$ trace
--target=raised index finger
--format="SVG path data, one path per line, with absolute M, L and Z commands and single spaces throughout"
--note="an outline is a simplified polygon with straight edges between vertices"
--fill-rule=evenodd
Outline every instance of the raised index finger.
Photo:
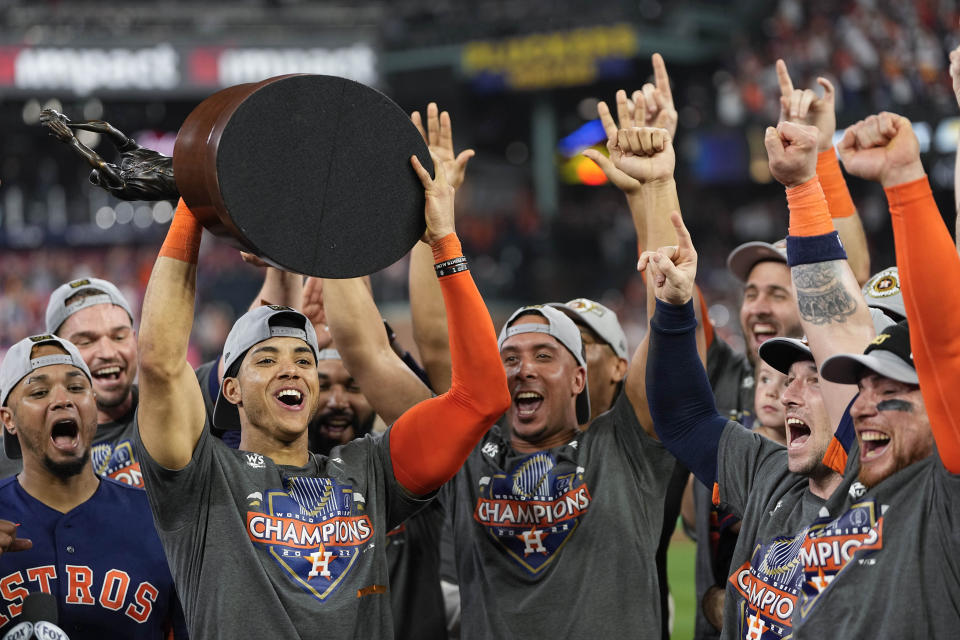
M 654 73 L 656 87 L 667 99 L 672 100 L 672 93 L 670 87 L 670 83 L 664 60 L 659 53 L 654 53 L 652 57 L 652 62 Z
M 613 119 L 608 106 L 605 102 L 601 101 L 597 105 L 598 110 L 598 114 L 608 139 L 609 140 L 615 140 L 617 135 L 617 126 Z
M 776 63 L 776 71 L 781 94 L 788 97 L 793 93 L 794 88 L 785 63 L 782 59 L 778 59 Z
M 674 211 L 669 215 L 676 232 L 678 241 L 678 248 L 693 251 L 694 248 L 691 237 L 684 223 L 681 215 L 679 211 Z

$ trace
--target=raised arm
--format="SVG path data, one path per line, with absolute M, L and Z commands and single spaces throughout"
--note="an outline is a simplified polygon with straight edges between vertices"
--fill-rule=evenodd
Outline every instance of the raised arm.
M 836 129 L 835 90 L 831 82 L 823 77 L 818 77 L 817 82 L 823 90 L 822 98 L 812 90 L 798 90 L 794 88 L 786 64 L 783 60 L 777 60 L 776 68 L 781 94 L 781 109 L 780 120 L 815 126 L 818 131 L 816 172 L 826 199 L 830 215 L 846 252 L 848 262 L 861 287 L 871 276 L 869 253 L 861 220 L 849 192 L 839 164 L 833 142 Z
M 671 219 L 678 236 L 677 247 L 664 247 L 655 252 L 643 252 L 637 268 L 649 271 L 648 277 L 656 296 L 656 311 L 651 321 L 645 381 L 650 412 L 657 434 L 665 446 L 707 487 L 713 487 L 717 479 L 717 455 L 720 437 L 728 420 L 719 414 L 709 382 L 697 351 L 696 336 L 697 326 L 693 301 L 697 255 L 679 212 L 673 212 Z
M 425 188 L 427 229 L 423 239 L 431 245 L 435 259 L 435 270 L 444 299 L 450 330 L 449 337 L 452 365 L 452 385 L 446 393 L 424 401 L 411 408 L 396 421 L 390 431 L 390 452 L 396 479 L 413 495 L 424 495 L 434 491 L 455 474 L 485 432 L 511 404 L 505 372 L 501 362 L 492 321 L 472 279 L 455 233 L 453 214 L 454 189 L 446 183 L 443 166 L 435 158 L 436 180 L 432 178 L 414 157 L 412 163 Z
M 679 203 L 674 175 L 675 159 L 672 137 L 676 129 L 677 117 L 665 64 L 660 54 L 654 54 L 652 62 L 656 84 L 646 83 L 641 91 L 634 92 L 632 106 L 622 90 L 617 93 L 618 126 L 605 103 L 599 103 L 598 112 L 608 138 L 607 145 L 609 157 L 594 150 L 587 150 L 583 153 L 598 164 L 613 184 L 623 191 L 630 209 L 638 242 L 638 254 L 676 244 L 677 236 L 670 217 L 672 212 L 679 212 Z M 649 411 L 645 386 L 648 344 L 646 338 L 638 347 L 630 362 L 625 383 L 625 390 L 644 429 L 652 436 L 657 437 Z M 647 286 L 647 321 L 653 316 L 655 306 L 653 291 L 648 275 Z M 698 326 L 696 333 L 698 351 L 705 355 L 706 345 L 703 330 Z
M 960 318 L 945 300 L 944 292 L 955 292 L 960 285 L 960 260 L 935 202 L 920 159 L 918 142 L 907 119 L 893 114 L 881 113 L 856 126 L 866 131 L 853 130 L 841 145 L 841 153 L 849 172 L 867 179 L 877 180 L 883 185 L 890 207 L 901 286 L 910 327 L 911 346 L 923 396 L 940 459 L 951 473 L 960 473 L 960 400 L 955 388 L 960 371 Z M 876 118 L 876 128 L 871 119 Z
M 409 291 L 414 340 L 434 391 L 441 393 L 449 389 L 451 382 L 451 365 L 446 312 L 439 284 L 433 268 L 433 254 L 429 246 L 419 242 L 412 250 L 409 271 Z M 425 130 L 419 111 L 412 112 L 411 119 L 427 143 L 431 153 L 443 164 L 448 183 L 457 191 L 463 183 L 467 164 L 474 152 L 471 148 L 456 154 L 454 150 L 451 118 L 446 110 L 440 113 L 436 103 L 430 102 L 427 108 L 427 126 Z
M 150 277 L 143 304 L 139 341 L 139 390 L 138 421 L 141 439 L 147 451 L 156 462 L 167 468 L 180 469 L 189 463 L 204 426 L 205 407 L 197 379 L 187 360 L 187 349 L 194 316 L 197 264 L 202 228 L 181 199 Z
M 821 363 L 829 356 L 843 352 L 861 353 L 874 335 L 872 320 L 832 222 L 825 198 L 816 174 L 818 129 L 785 121 L 776 128 L 768 127 L 765 138 L 771 174 L 785 186 L 790 215 L 790 224 L 787 242 L 788 256 L 803 328 L 816 362 Z M 838 385 L 821 379 L 820 384 L 830 420 L 835 425 L 839 425 L 848 405 L 856 393 L 855 385 Z
M 362 278 L 328 279 L 323 282 L 323 303 L 328 327 L 335 347 L 339 352 L 345 366 L 356 381 L 374 410 L 387 424 L 391 424 L 407 409 L 432 395 L 430 389 L 412 372 L 391 347 L 378 309 L 368 288 Z
M 954 183 L 955 187 L 955 205 L 956 213 L 955 240 L 957 251 L 960 252 L 960 213 L 960 140 L 958 140 L 956 154 Z M 949 68 L 953 89 L 958 106 L 960 106 L 960 46 L 949 53 L 950 64 Z

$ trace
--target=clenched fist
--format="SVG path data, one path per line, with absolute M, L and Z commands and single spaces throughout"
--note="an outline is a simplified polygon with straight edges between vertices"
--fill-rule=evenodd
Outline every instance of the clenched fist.
M 776 128 L 768 127 L 765 133 L 764 141 L 768 154 L 769 166 L 772 176 L 787 188 L 805 183 L 816 175 L 816 166 L 818 150 L 818 127 L 783 121 Z
M 919 145 L 909 121 L 904 117 L 886 112 L 882 112 L 848 127 L 838 146 L 838 152 L 847 172 L 864 179 L 878 181 L 885 187 L 893 186 L 918 179 L 925 175 L 919 153 Z

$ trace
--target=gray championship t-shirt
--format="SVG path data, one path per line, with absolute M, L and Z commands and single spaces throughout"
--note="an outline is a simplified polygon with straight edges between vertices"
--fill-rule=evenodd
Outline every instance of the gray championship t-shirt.
M 440 496 L 451 516 L 462 605 L 461 639 L 659 637 L 661 620 L 655 554 L 661 530 L 665 488 L 675 461 L 663 446 L 644 432 L 625 393 L 620 395 L 612 410 L 598 417 L 589 429 L 564 446 L 527 455 L 511 449 L 505 430 L 494 424 L 460 471 L 443 489 Z
M 278 466 L 261 454 L 231 449 L 204 429 L 188 466 L 176 471 L 161 467 L 140 447 L 149 501 L 184 609 L 190 635 L 194 638 L 331 638 L 389 638 L 393 635 L 388 588 L 386 533 L 428 502 L 409 497 L 394 477 L 389 452 L 389 433 L 381 439 L 361 438 L 338 449 L 331 458 L 313 454 L 305 467 Z
M 137 488 L 144 488 L 139 459 L 134 449 L 134 438 L 137 433 L 136 414 L 138 403 L 138 388 L 135 384 L 132 388 L 133 398 L 131 409 L 123 416 L 114 421 L 98 424 L 91 448 L 91 459 L 94 472 L 100 476 L 109 478 Z M 18 474 L 22 469 L 22 459 L 10 460 L 2 451 L 0 446 L 0 479 Z
M 800 559 L 805 581 L 794 619 L 795 638 L 956 638 L 960 632 L 960 524 L 960 477 L 947 471 L 936 453 L 891 475 L 869 491 L 857 481 L 842 493 L 844 508 L 834 511 L 836 518 L 825 517 L 814 522 L 801 542 Z
M 742 519 L 741 528 L 731 563 L 731 573 L 726 586 L 723 638 L 742 640 L 767 640 L 789 636 L 802 572 L 798 559 L 799 547 L 808 525 L 819 515 L 826 502 L 812 494 L 806 477 L 789 472 L 786 448 L 751 431 L 734 422 L 728 422 L 721 437 L 718 452 L 718 477 L 720 506 Z

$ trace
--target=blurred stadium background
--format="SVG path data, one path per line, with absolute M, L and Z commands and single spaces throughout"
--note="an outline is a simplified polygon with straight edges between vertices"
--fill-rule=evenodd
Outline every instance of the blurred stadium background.
M 458 201 L 458 228 L 481 290 L 497 316 L 520 303 L 591 296 L 618 310 L 632 343 L 640 341 L 645 314 L 641 282 L 635 274 L 636 243 L 623 197 L 579 151 L 602 142 L 595 119 L 597 99 L 611 101 L 617 88 L 636 89 L 650 78 L 650 54 L 658 50 L 666 59 L 681 120 L 676 141 L 681 205 L 701 254 L 700 281 L 720 333 L 738 343 L 738 288 L 723 264 L 731 247 L 751 239 L 777 240 L 786 233 L 784 192 L 768 175 L 761 132 L 779 113 L 773 60 L 785 57 L 797 86 L 810 87 L 821 73 L 837 85 L 840 128 L 879 110 L 897 111 L 913 120 L 942 212 L 953 212 L 952 180 L 960 119 L 947 74 L 947 52 L 958 44 L 958 6 L 956 0 L 672 0 L 567 0 L 434 0 L 313 2 L 294 0 L 115 2 L 0 0 L 0 350 L 40 328 L 49 291 L 70 278 L 92 274 L 115 281 L 138 304 L 172 211 L 171 203 L 121 203 L 87 181 L 88 168 L 37 124 L 42 107 L 53 107 L 76 119 L 104 118 L 145 145 L 170 155 L 180 123 L 200 100 L 222 87 L 294 71 L 342 75 L 381 89 L 409 113 L 433 100 L 452 113 L 456 147 L 477 149 Z M 235 251 L 207 237 L 202 257 L 198 317 L 193 337 L 195 363 L 217 353 L 236 313 L 247 307 L 259 286 L 261 271 L 242 263 Z M 893 249 L 885 200 L 878 186 L 850 181 L 868 235 L 875 271 L 893 263 Z M 406 265 L 401 262 L 372 278 L 377 299 L 401 335 L 405 325 Z M 689 603 L 679 602 L 677 637 L 689 637 Z M 83 141 L 111 160 L 116 155 L 96 134 L 81 134 Z M 687 546 L 674 551 L 690 560 Z M 674 589 L 689 579 L 676 575 Z

